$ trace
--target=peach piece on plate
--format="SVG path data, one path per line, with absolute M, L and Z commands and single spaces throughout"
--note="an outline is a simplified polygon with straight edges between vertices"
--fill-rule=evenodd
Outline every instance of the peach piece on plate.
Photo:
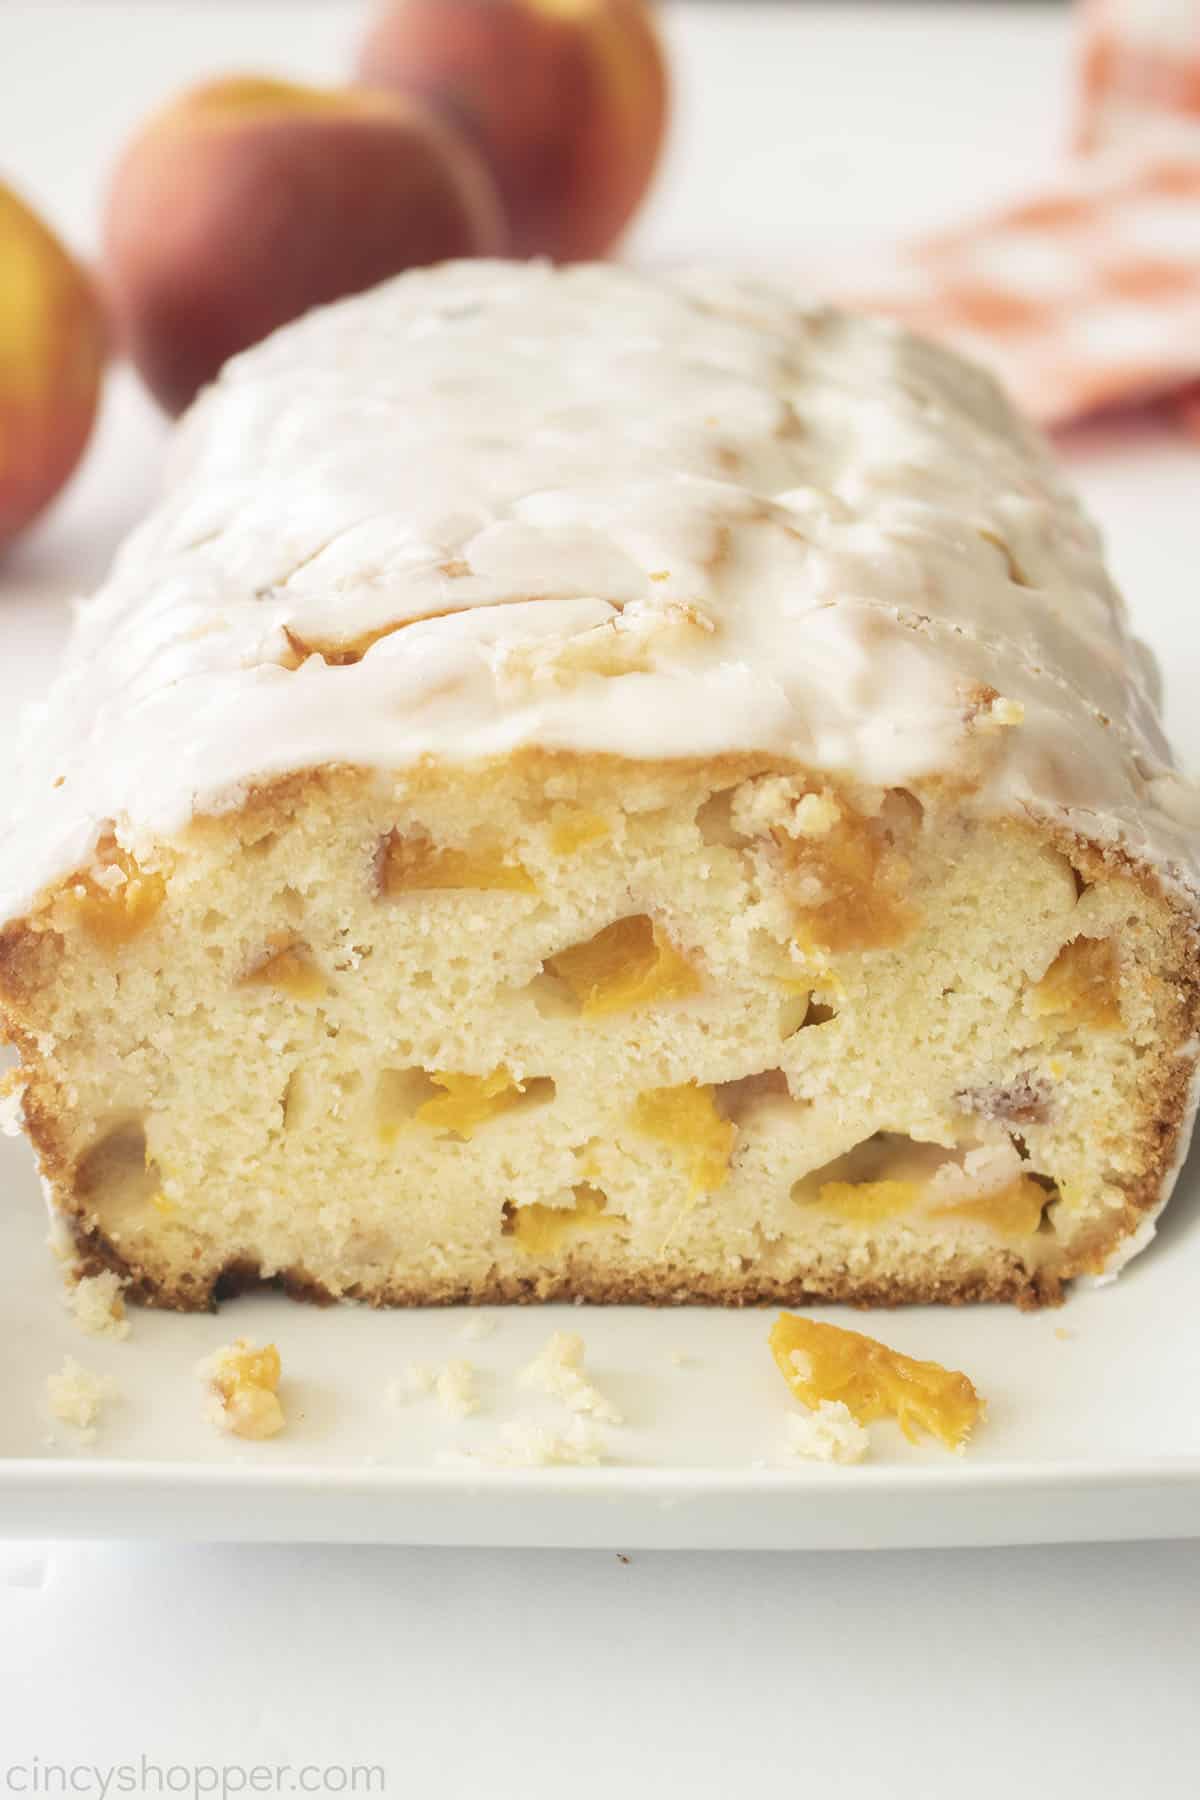
M 865 1334 L 784 1312 L 771 1329 L 769 1343 L 778 1368 L 796 1397 L 814 1412 L 822 1402 L 843 1403 L 853 1418 L 864 1426 L 884 1417 L 894 1417 L 911 1442 L 923 1431 L 935 1436 L 949 1449 L 962 1451 L 986 1407 L 967 1375 L 932 1362 L 911 1358 Z
M 605 255 L 632 216 L 649 185 L 664 138 L 669 100 L 667 61 L 645 0 L 400 0 L 382 11 L 368 33 L 357 68 L 365 84 L 421 96 L 472 137 L 495 174 L 508 214 L 515 254 L 545 254 L 563 262 Z
M 34 212 L 0 182 L 0 549 L 36 517 L 66 483 L 88 442 L 96 415 L 106 354 L 107 335 L 100 299 L 87 274 Z
M 164 408 L 180 412 L 231 356 L 310 308 L 366 288 L 411 267 L 464 256 L 501 253 L 507 245 L 502 210 L 491 178 L 473 148 L 417 101 L 359 89 L 323 90 L 253 76 L 227 78 L 189 91 L 141 129 L 117 168 L 109 196 L 105 228 L 106 263 L 114 311 L 125 346 Z

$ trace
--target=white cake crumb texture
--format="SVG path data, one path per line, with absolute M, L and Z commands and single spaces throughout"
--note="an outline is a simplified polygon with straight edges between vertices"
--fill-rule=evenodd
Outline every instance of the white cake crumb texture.
M 46 1387 L 50 1409 L 55 1419 L 74 1427 L 85 1436 L 85 1442 L 93 1439 L 103 1402 L 115 1396 L 116 1388 L 111 1379 L 84 1368 L 74 1357 L 67 1355 L 60 1371 L 46 1377 Z
M 464 1359 L 454 1359 L 441 1367 L 425 1364 L 409 1364 L 401 1381 L 389 1383 L 388 1398 L 391 1405 L 398 1406 L 415 1397 L 435 1395 L 443 1410 L 454 1416 L 465 1417 L 480 1410 L 475 1365 Z
M 623 1423 L 623 1415 L 587 1377 L 583 1367 L 585 1348 L 583 1339 L 576 1333 L 555 1332 L 548 1339 L 535 1359 L 518 1373 L 518 1385 L 524 1388 L 536 1389 L 567 1405 L 573 1413 L 590 1415 L 601 1422 L 617 1425 Z
M 480 1406 L 476 1383 L 476 1372 L 473 1364 L 463 1358 L 449 1361 L 438 1373 L 435 1388 L 438 1401 L 443 1410 L 452 1415 L 464 1417 L 477 1412 Z
M 858 1464 L 870 1455 L 870 1439 L 867 1430 L 853 1416 L 844 1402 L 822 1400 L 815 1410 L 788 1414 L 785 1421 L 785 1433 L 781 1450 L 788 1457 L 839 1464 Z
M 114 1272 L 106 1270 L 92 1276 L 81 1276 L 64 1292 L 63 1300 L 81 1329 L 89 1335 L 121 1340 L 129 1336 L 131 1328 L 124 1304 L 122 1279 Z
M 608 1458 L 606 1445 L 592 1423 L 582 1417 L 575 1417 L 562 1433 L 525 1420 L 510 1421 L 502 1427 L 502 1444 L 488 1453 L 485 1460 L 508 1467 L 597 1466 Z

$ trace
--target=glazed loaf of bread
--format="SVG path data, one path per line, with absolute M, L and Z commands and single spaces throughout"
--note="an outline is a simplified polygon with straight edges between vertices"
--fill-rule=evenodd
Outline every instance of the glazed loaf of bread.
M 233 362 L 178 429 L 165 497 L 81 613 L 65 669 L 29 732 L 17 815 L 0 840 L 0 1006 L 22 1061 L 14 1086 L 52 1204 L 86 1266 L 115 1268 L 148 1303 L 195 1309 L 253 1281 L 388 1304 L 569 1296 L 595 1300 L 1049 1300 L 1072 1275 L 1110 1272 L 1146 1241 L 1178 1167 L 1191 1121 L 1198 1032 L 1196 806 L 1162 739 L 1152 668 L 1105 573 L 1097 537 L 1034 436 L 981 371 L 888 325 L 803 305 L 785 292 L 711 273 L 654 279 L 611 268 L 470 263 L 414 274 L 304 319 Z

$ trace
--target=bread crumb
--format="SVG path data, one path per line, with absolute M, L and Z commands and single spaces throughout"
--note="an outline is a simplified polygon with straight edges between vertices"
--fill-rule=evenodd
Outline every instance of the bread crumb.
M 56 1419 L 77 1429 L 86 1441 L 93 1441 L 102 1403 L 116 1393 L 115 1384 L 107 1377 L 99 1376 L 83 1367 L 74 1357 L 67 1355 L 60 1371 L 47 1377 L 46 1386 L 50 1410 Z
M 79 1277 L 63 1296 L 63 1302 L 70 1310 L 81 1329 L 90 1335 L 122 1340 L 129 1336 L 131 1326 L 126 1314 L 122 1290 L 123 1284 L 116 1272 L 105 1270 L 96 1275 Z
M 684 1352 L 676 1349 L 669 1352 L 669 1360 L 675 1367 L 690 1367 L 694 1365 L 695 1359 Z
M 455 1416 L 464 1417 L 479 1410 L 480 1404 L 475 1382 L 476 1372 L 473 1364 L 462 1359 L 452 1361 L 440 1368 L 426 1364 L 412 1364 L 407 1367 L 402 1381 L 389 1383 L 388 1398 L 391 1405 L 398 1407 L 414 1397 L 435 1395 L 444 1411 Z
M 23 1107 L 25 1084 L 20 1069 L 12 1069 L 0 1078 L 0 1135 L 16 1138 L 23 1132 Z
M 584 1341 L 577 1333 L 554 1332 L 545 1344 L 536 1359 L 519 1372 L 518 1385 L 525 1388 L 535 1388 L 562 1402 L 577 1414 L 589 1414 L 603 1422 L 616 1425 L 623 1423 L 623 1416 L 583 1372 Z
M 197 1373 L 208 1385 L 210 1397 L 206 1415 L 209 1421 L 234 1435 L 253 1440 L 262 1440 L 278 1434 L 285 1425 L 285 1416 L 278 1395 L 281 1367 L 279 1353 L 274 1343 L 260 1348 L 245 1338 L 238 1338 L 232 1345 L 224 1346 L 197 1366 Z
M 829 793 L 805 793 L 797 803 L 790 822 L 786 827 L 789 835 L 808 838 L 825 836 L 837 825 L 841 817 L 841 809 Z
M 437 1371 L 432 1365 L 422 1364 L 411 1364 L 406 1367 L 402 1383 L 392 1383 L 390 1391 L 394 1399 L 400 1399 L 404 1394 L 413 1395 L 429 1394 L 433 1392 L 437 1378 Z
M 785 1436 L 780 1450 L 788 1457 L 843 1464 L 858 1464 L 870 1455 L 869 1433 L 853 1416 L 844 1402 L 822 1400 L 812 1412 L 787 1414 L 785 1422 Z
M 553 1431 L 527 1421 L 513 1421 L 503 1426 L 501 1446 L 484 1455 L 486 1460 L 508 1467 L 595 1466 L 606 1460 L 607 1450 L 603 1440 L 592 1424 L 580 1417 L 575 1417 L 563 1433 Z
M 986 713 L 980 717 L 980 724 L 993 724 L 1000 727 L 1014 727 L 1024 723 L 1025 709 L 1022 702 L 998 695 L 992 702 Z
M 1060 1340 L 1067 1341 L 1075 1339 L 1078 1334 L 1074 1331 L 1060 1326 L 1055 1328 L 1055 1337 Z
M 468 1361 L 459 1359 L 447 1363 L 438 1373 L 435 1386 L 438 1401 L 444 1411 L 456 1416 L 465 1417 L 478 1411 L 480 1404 L 476 1386 L 474 1365 Z
M 469 1341 L 481 1341 L 493 1335 L 497 1328 L 497 1320 L 487 1315 L 475 1314 L 463 1326 L 458 1335 L 463 1339 Z

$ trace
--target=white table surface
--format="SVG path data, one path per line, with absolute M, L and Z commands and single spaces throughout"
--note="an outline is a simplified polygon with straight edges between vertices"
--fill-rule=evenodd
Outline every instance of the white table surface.
M 230 1766 L 225 1791 L 251 1791 L 252 1765 L 292 1765 L 266 1792 L 302 1792 L 301 1764 L 332 1767 L 303 1777 L 312 1792 L 351 1792 L 352 1763 L 381 1769 L 365 1792 L 426 1796 L 752 1795 L 770 1789 L 908 1800 L 958 1796 L 1194 1796 L 1200 1783 L 1200 1713 L 1195 1694 L 1200 1596 L 1200 1544 L 809 1556 L 565 1553 L 0 1545 L 0 1793 L 47 1791 L 49 1764 L 73 1765 L 75 1791 L 98 1794 L 113 1765 L 133 1765 L 134 1784 L 112 1772 L 109 1792 L 162 1791 L 136 1764 Z M 629 246 L 641 258 L 736 257 L 794 263 L 949 218 L 1038 177 L 1063 135 L 1066 20 L 1037 8 L 795 8 L 730 4 L 670 11 L 679 86 L 677 131 L 665 175 Z M 335 80 L 360 23 L 357 4 L 206 0 L 61 5 L 0 0 L 0 176 L 19 182 L 85 251 L 94 247 L 97 198 L 113 146 L 157 97 L 201 73 L 258 66 Z M 128 377 L 115 378 L 89 464 L 54 514 L 0 569 L 0 659 L 20 662 L 35 693 L 61 644 L 67 593 L 88 586 L 153 489 L 162 429 Z M 1190 600 L 1198 452 L 1149 433 L 1133 445 L 1095 434 L 1070 447 L 1074 473 L 1104 524 L 1144 634 Z M 1193 650 L 1171 664 L 1169 718 L 1193 761 L 1200 761 L 1200 631 Z M 180 1792 L 219 1791 L 202 1768 L 171 1774 Z M 14 722 L 0 716 L 0 760 Z

